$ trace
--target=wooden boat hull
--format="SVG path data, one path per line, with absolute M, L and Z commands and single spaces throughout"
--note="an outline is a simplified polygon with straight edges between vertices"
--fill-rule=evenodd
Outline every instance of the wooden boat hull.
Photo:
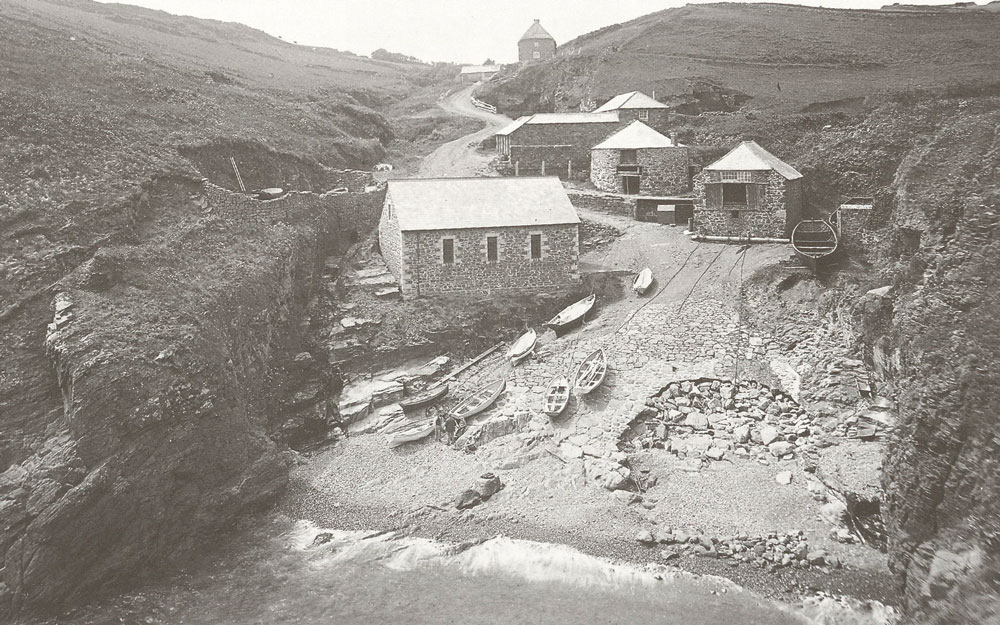
M 652 273 L 650 268 L 644 268 L 636 277 L 633 283 L 633 291 L 640 296 L 644 295 L 649 289 L 652 283 Z
M 390 448 L 421 439 L 433 433 L 435 426 L 434 420 L 430 419 L 407 423 L 386 433 L 388 444 Z
M 566 408 L 569 402 L 571 393 L 571 385 L 569 380 L 563 377 L 554 379 L 550 384 L 545 395 L 544 412 L 550 417 L 554 418 L 559 416 Z
M 565 308 L 548 322 L 545 325 L 553 330 L 559 337 L 570 329 L 583 322 L 584 316 L 592 309 L 597 297 L 593 294 Z
M 467 419 L 480 413 L 490 407 L 494 403 L 505 388 L 506 384 L 506 380 L 502 379 L 486 385 L 475 391 L 469 395 L 453 408 L 450 414 L 453 417 L 459 419 Z
M 578 367 L 574 379 L 574 387 L 576 391 L 583 395 L 589 394 L 603 383 L 607 372 L 607 360 L 603 349 L 598 349 L 587 357 Z
M 399 404 L 404 411 L 421 408 L 431 404 L 447 395 L 449 390 L 449 385 L 445 384 L 416 395 L 399 401 Z
M 837 252 L 839 245 L 838 236 L 833 226 L 823 220 L 805 220 L 796 225 L 791 236 L 791 243 L 797 257 L 813 270 L 831 260 L 833 255 Z
M 508 351 L 507 357 L 513 365 L 516 365 L 529 356 L 533 351 L 537 341 L 537 335 L 534 329 L 530 329 L 519 337 Z

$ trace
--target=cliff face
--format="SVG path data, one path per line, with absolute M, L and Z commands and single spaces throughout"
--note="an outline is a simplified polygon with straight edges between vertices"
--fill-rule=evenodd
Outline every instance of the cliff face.
M 888 297 L 869 296 L 862 301 L 861 328 L 872 364 L 897 397 L 900 424 L 887 452 L 883 481 L 891 563 L 905 585 L 905 597 L 910 613 L 934 622 L 981 622 L 998 607 L 994 578 L 1000 568 L 1000 442 L 997 416 L 1000 412 L 998 361 L 1000 357 L 1000 299 L 996 294 L 1000 248 L 1000 177 L 1000 116 L 995 98 L 961 101 L 926 140 L 915 144 L 899 167 L 894 185 L 897 199 L 887 231 L 894 234 L 880 245 L 882 266 L 891 267 L 892 289 Z

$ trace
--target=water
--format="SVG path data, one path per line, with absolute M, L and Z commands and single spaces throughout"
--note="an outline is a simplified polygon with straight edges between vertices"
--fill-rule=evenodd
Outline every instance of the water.
M 654 566 L 644 568 L 615 565 L 564 546 L 496 538 L 477 545 L 463 547 L 426 540 L 385 535 L 366 537 L 363 533 L 333 532 L 329 543 L 313 546 L 314 537 L 325 531 L 301 521 L 275 537 L 265 539 L 229 555 L 193 575 L 183 575 L 141 593 L 124 596 L 50 621 L 74 625 L 147 624 L 333 624 L 342 625 L 421 624 L 491 625 L 498 624 L 544 624 L 715 625 L 721 623 L 782 625 L 806 622 L 801 618 L 720 578 L 700 578 Z

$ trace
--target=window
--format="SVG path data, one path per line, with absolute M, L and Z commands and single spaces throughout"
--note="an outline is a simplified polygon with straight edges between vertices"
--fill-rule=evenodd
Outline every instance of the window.
M 649 111 L 647 110 L 640 110 L 638 114 L 638 119 L 643 121 L 647 121 L 649 118 Z
M 739 219 L 741 216 L 741 212 L 738 210 L 732 210 L 731 213 L 731 218 L 735 219 Z
M 721 171 L 721 178 L 723 181 L 752 182 L 752 175 L 750 171 Z
M 632 164 L 636 163 L 637 159 L 636 150 L 632 149 L 624 149 L 620 151 L 620 163 Z
M 488 262 L 498 262 L 498 237 L 494 236 L 487 236 L 487 258 Z
M 531 259 L 542 259 L 542 234 L 530 234 L 530 253 Z
M 442 240 L 442 260 L 444 264 L 453 264 L 455 259 L 454 254 L 454 238 L 446 238 Z
M 535 50 L 532 55 L 534 59 L 540 59 L 540 52 L 537 50 Z
M 742 205 L 747 205 L 747 185 L 741 184 L 722 184 L 723 194 L 723 205 L 729 205 L 733 204 Z
M 539 48 L 539 44 L 540 45 L 538 41 L 536 41 L 535 40 L 534 45 L 535 48 Z

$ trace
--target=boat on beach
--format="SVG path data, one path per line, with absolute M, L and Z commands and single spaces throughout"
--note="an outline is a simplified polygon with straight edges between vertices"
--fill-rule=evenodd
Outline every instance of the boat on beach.
M 467 419 L 480 413 L 488 408 L 494 403 L 505 388 L 506 384 L 506 379 L 500 379 L 485 385 L 474 391 L 468 395 L 457 405 L 450 411 L 450 416 L 459 419 Z
M 638 273 L 633 283 L 633 291 L 640 296 L 644 295 L 650 287 L 652 283 L 652 273 L 650 268 L 646 267 Z
M 555 331 L 556 335 L 560 336 L 575 325 L 582 322 L 585 316 L 592 308 L 596 300 L 596 294 L 591 295 L 565 308 L 549 321 L 545 325 Z
M 603 349 L 597 349 L 581 362 L 577 369 L 574 379 L 574 387 L 581 394 L 585 395 L 591 392 L 599 386 L 604 381 L 607 371 L 607 360 L 606 355 Z
M 533 351 L 537 341 L 537 335 L 535 329 L 528 329 L 525 333 L 520 336 L 510 348 L 507 353 L 507 357 L 514 366 L 529 356 Z
M 570 381 L 566 378 L 561 376 L 555 378 L 551 381 L 545 394 L 544 405 L 544 412 L 550 417 L 554 418 L 559 416 L 566 408 L 569 402 L 571 387 Z
M 448 384 L 444 384 L 437 386 L 432 386 L 422 392 L 410 397 L 402 399 L 398 402 L 401 407 L 404 411 L 420 408 L 427 406 L 442 398 L 448 394 L 449 388 Z
M 435 423 L 433 419 L 422 419 L 415 421 L 407 421 L 385 432 L 388 442 L 390 448 L 396 447 L 405 443 L 419 440 L 427 436 L 433 432 L 435 428 Z

